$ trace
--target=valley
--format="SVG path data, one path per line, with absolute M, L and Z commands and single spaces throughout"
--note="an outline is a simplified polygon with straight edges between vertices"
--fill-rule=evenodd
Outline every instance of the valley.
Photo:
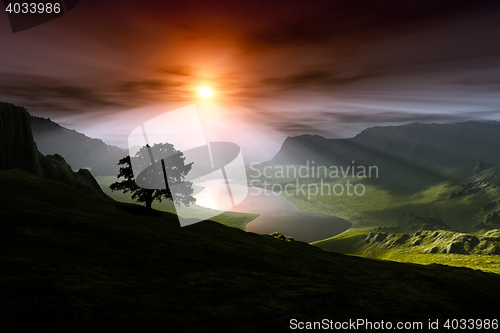
M 496 122 L 470 122 L 458 124 L 412 124 L 396 127 L 380 127 L 367 129 L 354 138 L 329 140 L 321 137 L 305 135 L 287 139 L 274 159 L 248 169 L 249 183 L 260 188 L 288 189 L 279 193 L 301 210 L 337 216 L 351 222 L 352 228 L 337 236 L 313 242 L 311 244 L 330 251 L 381 259 L 424 264 L 441 264 L 478 269 L 499 273 L 498 248 L 500 241 L 497 237 L 489 237 L 489 246 L 479 240 L 499 229 L 500 176 L 496 148 L 500 141 Z M 337 173 L 332 178 L 328 172 L 318 173 L 317 170 L 344 170 L 350 166 L 377 167 L 377 178 L 366 175 L 359 177 L 351 173 Z M 363 185 L 363 194 L 328 191 L 347 186 Z M 480 246 L 470 251 L 463 249 L 464 244 L 456 239 L 470 237 Z M 302 170 L 303 177 L 291 176 L 289 170 Z M 386 242 L 366 241 L 383 238 Z M 299 185 L 308 189 L 306 193 L 300 190 Z M 430 236 L 433 229 L 440 236 Z M 413 243 L 415 237 L 419 239 L 419 244 Z

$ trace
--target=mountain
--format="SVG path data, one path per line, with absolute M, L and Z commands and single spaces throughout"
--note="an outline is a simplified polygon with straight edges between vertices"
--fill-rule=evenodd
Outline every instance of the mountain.
M 419 321 L 426 327 L 428 320 L 439 320 L 442 326 L 447 318 L 497 318 L 500 308 L 500 275 L 475 270 L 437 265 L 425 266 L 382 261 L 328 252 L 302 242 L 281 240 L 274 237 L 249 233 L 207 220 L 181 229 L 175 215 L 155 211 L 147 213 L 144 207 L 101 199 L 56 181 L 44 179 L 18 169 L 0 171 L 1 232 L 0 237 L 0 331 L 5 332 L 92 332 L 100 331 L 153 332 L 271 332 L 289 332 L 292 318 L 302 322 L 329 320 L 342 323 L 357 319 L 373 322 Z M 371 331 L 361 325 L 358 331 Z
M 424 182 L 431 182 L 448 178 L 462 179 L 469 176 L 478 160 L 483 160 L 489 162 L 500 162 L 500 156 L 497 151 L 500 144 L 500 122 L 492 121 L 481 122 L 471 121 L 463 123 L 447 124 L 429 124 L 415 123 L 399 126 L 374 127 L 366 129 L 353 138 L 343 139 L 328 139 L 315 135 L 304 135 L 286 138 L 280 150 L 273 158 L 261 165 L 305 164 L 314 161 L 315 165 L 341 165 L 348 166 L 354 163 L 360 165 L 376 165 L 380 167 L 380 171 L 388 180 L 393 179 L 400 183 L 401 178 L 406 178 L 406 184 L 414 177 L 425 178 Z
M 29 114 L 25 108 L 6 103 L 0 103 L 0 170 L 19 169 L 41 177 L 59 181 L 78 189 L 88 193 L 96 193 L 104 197 L 108 197 L 102 191 L 99 185 L 88 170 L 81 169 L 77 172 L 73 172 L 71 168 L 62 156 L 56 154 L 45 156 L 38 151 L 34 141 L 29 119 Z
M 500 138 L 500 122 L 494 121 L 480 122 L 471 121 L 463 123 L 447 124 L 430 124 L 414 123 L 398 126 L 374 127 L 366 129 L 353 138 L 343 139 L 329 139 L 316 135 L 303 135 L 286 138 L 279 152 L 266 164 L 270 165 L 289 164 L 304 164 L 308 160 L 315 160 L 318 165 L 327 163 L 350 164 L 353 159 L 359 161 L 374 161 L 391 158 L 425 164 L 432 158 L 434 162 L 448 164 L 452 162 L 467 161 L 467 170 L 471 170 L 476 162 L 483 156 L 483 160 L 497 159 L 496 154 Z
M 474 169 L 474 175 L 467 179 L 467 182 L 464 183 L 458 191 L 451 193 L 450 198 L 452 200 L 458 198 L 466 197 L 470 200 L 476 200 L 477 196 L 482 196 L 487 198 L 490 200 L 481 207 L 482 214 L 485 218 L 474 228 L 479 230 L 484 229 L 496 229 L 500 228 L 500 165 L 496 164 L 487 164 L 482 161 L 479 161 Z
M 30 116 L 30 121 L 35 141 L 40 152 L 44 154 L 57 154 L 62 155 L 69 164 L 75 169 L 84 168 L 89 169 L 94 176 L 100 175 L 103 176 L 117 176 L 119 167 L 116 165 L 120 159 L 128 155 L 128 150 L 105 144 L 102 140 L 88 137 L 83 134 L 76 131 L 67 129 L 48 119 L 32 116 Z

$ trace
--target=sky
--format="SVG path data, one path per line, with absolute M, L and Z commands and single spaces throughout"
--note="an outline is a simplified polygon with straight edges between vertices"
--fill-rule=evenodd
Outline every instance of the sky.
M 23 106 L 33 115 L 49 118 L 66 127 L 103 140 L 107 143 L 126 148 L 128 134 L 143 122 L 169 111 L 193 104 L 197 106 L 208 140 L 233 142 L 240 145 L 246 160 L 267 160 L 276 153 L 287 136 L 317 134 L 329 138 L 352 137 L 367 127 L 405 124 L 413 122 L 444 123 L 474 120 L 500 120 L 500 1 L 445 0 L 435 1 L 334 1 L 181 1 L 81 0 L 72 10 L 60 17 L 36 27 L 13 34 L 5 11 L 0 14 L 0 101 Z M 199 96 L 198 87 L 210 87 L 215 94 L 207 99 Z

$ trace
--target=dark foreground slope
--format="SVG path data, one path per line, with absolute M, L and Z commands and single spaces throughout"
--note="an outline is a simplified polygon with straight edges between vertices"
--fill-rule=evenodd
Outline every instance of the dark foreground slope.
M 477 271 L 439 266 L 422 266 L 372 260 L 327 252 L 304 243 L 288 242 L 227 227 L 208 221 L 180 229 L 174 215 L 156 212 L 148 214 L 139 206 L 116 203 L 51 180 L 43 179 L 19 170 L 0 171 L 0 295 L 0 332 L 231 332 L 288 331 L 290 318 L 308 321 L 326 318 L 341 321 L 362 318 L 374 321 L 420 320 L 426 324 L 428 319 L 445 318 L 496 318 L 500 312 L 500 276 Z

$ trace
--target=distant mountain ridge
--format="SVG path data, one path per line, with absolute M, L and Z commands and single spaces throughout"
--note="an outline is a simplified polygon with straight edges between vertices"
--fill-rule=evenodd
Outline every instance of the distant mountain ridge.
M 287 138 L 279 151 L 273 158 L 261 165 L 304 164 L 313 161 L 318 165 L 349 165 L 354 161 L 358 164 L 367 164 L 384 166 L 386 170 L 397 173 L 401 170 L 414 170 L 438 177 L 446 170 L 458 177 L 470 176 L 473 169 L 478 160 L 482 160 L 490 162 L 500 162 L 500 122 L 494 121 L 469 121 L 469 122 L 450 124 L 432 124 L 414 123 L 398 126 L 372 127 L 364 130 L 354 137 L 345 139 L 329 139 L 316 135 L 303 135 Z
M 68 163 L 75 169 L 86 168 L 95 176 L 99 175 L 106 176 L 117 176 L 119 168 L 117 164 L 120 159 L 128 155 L 128 150 L 107 144 L 101 140 L 89 137 L 81 133 L 63 127 L 49 119 L 34 116 L 30 116 L 30 121 L 34 139 L 40 152 L 44 154 L 58 154 L 63 156 Z

